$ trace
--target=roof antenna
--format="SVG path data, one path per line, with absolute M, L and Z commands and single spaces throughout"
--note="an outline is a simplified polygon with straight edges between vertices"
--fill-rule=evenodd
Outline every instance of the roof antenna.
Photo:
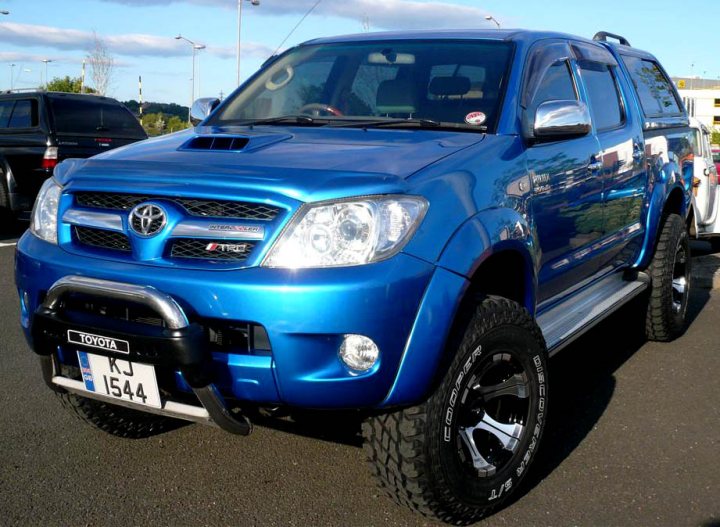
M 273 53 L 272 56 L 275 56 L 285 43 L 305 20 L 318 6 L 322 0 L 317 0 L 314 5 L 310 8 L 300 20 L 293 28 L 284 39 Z

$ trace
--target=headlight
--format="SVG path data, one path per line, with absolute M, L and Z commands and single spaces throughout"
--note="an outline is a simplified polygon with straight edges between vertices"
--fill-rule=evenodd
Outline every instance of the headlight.
M 298 268 L 351 266 L 371 263 L 390 257 L 399 252 L 415 231 L 424 217 L 428 204 L 425 199 L 417 197 L 391 196 L 387 197 L 365 198 L 305 205 L 272 248 L 263 265 L 267 267 Z
M 57 244 L 57 221 L 59 200 L 62 189 L 51 177 L 43 185 L 37 197 L 33 211 L 30 229 L 33 234 L 46 241 L 52 243 Z

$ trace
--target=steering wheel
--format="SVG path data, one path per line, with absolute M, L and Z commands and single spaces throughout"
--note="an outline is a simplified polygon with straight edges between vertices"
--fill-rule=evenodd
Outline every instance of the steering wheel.
M 343 112 L 331 105 L 322 103 L 312 103 L 302 106 L 298 111 L 298 113 L 315 117 L 320 117 L 324 113 L 329 115 L 338 116 L 344 116 Z

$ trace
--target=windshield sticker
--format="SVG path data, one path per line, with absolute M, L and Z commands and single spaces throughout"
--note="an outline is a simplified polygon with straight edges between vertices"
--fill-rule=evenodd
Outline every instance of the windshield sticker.
M 465 122 L 469 125 L 475 126 L 479 126 L 485 123 L 486 119 L 486 115 L 482 112 L 470 112 L 465 118 Z

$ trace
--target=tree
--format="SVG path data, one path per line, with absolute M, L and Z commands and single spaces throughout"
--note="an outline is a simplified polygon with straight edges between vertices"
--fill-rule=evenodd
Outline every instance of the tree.
M 100 95 L 106 95 L 110 87 L 113 78 L 115 65 L 114 58 L 110 54 L 104 41 L 95 34 L 94 39 L 93 46 L 87 56 L 87 60 L 90 65 L 92 71 L 91 75 L 95 89 Z
M 720 145 L 720 130 L 718 129 L 713 129 L 711 133 L 711 143 L 714 145 Z
M 189 125 L 186 119 L 182 119 L 177 116 L 171 116 L 167 121 L 166 128 L 168 133 L 171 133 L 186 129 Z
M 71 78 L 69 75 L 64 77 L 56 77 L 46 84 L 45 89 L 47 91 L 70 93 L 81 93 L 82 79 L 78 77 Z M 85 93 L 95 93 L 94 89 L 86 87 L 85 89 Z

